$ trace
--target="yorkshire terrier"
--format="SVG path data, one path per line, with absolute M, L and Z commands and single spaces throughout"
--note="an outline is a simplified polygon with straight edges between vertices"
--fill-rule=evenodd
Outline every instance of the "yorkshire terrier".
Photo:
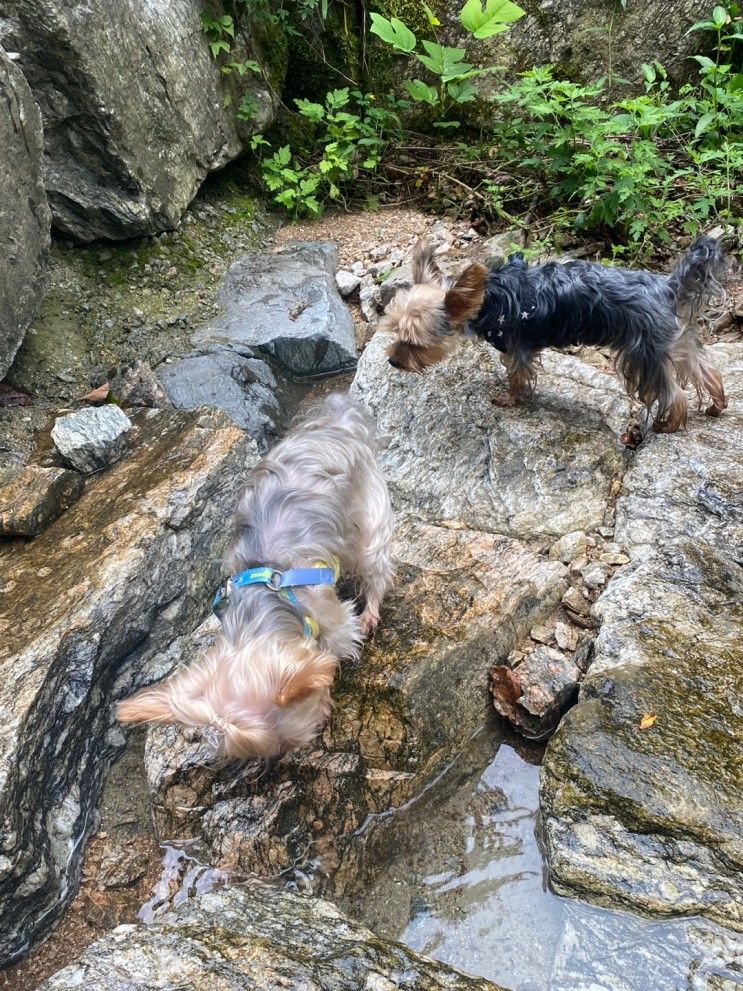
M 273 757 L 310 743 L 329 715 L 331 686 L 341 658 L 357 658 L 362 640 L 379 622 L 380 605 L 391 578 L 389 548 L 394 520 L 387 487 L 376 461 L 373 424 L 360 406 L 345 396 L 331 396 L 311 415 L 293 429 L 256 468 L 238 506 L 236 535 L 227 560 L 230 578 L 215 599 L 215 610 L 221 619 L 221 630 L 206 657 L 180 670 L 162 684 L 141 691 L 120 704 L 117 717 L 125 723 L 177 723 L 199 729 L 224 757 Z M 351 601 L 340 599 L 334 584 L 341 573 L 358 576 L 365 609 L 358 617 Z
M 543 348 L 582 345 L 608 346 L 616 350 L 615 367 L 630 396 L 639 398 L 648 411 L 655 405 L 654 430 L 671 433 L 686 425 L 688 404 L 683 388 L 691 381 L 702 405 L 705 392 L 712 398 L 706 414 L 717 417 L 727 406 L 721 374 L 702 357 L 697 337 L 697 321 L 703 307 L 721 288 L 720 280 L 728 270 L 720 245 L 709 237 L 699 237 L 668 276 L 575 260 L 529 266 L 518 253 L 490 268 L 471 263 L 456 279 L 444 278 L 435 264 L 431 246 L 421 239 L 413 252 L 413 288 L 398 293 L 388 305 L 379 328 L 397 335 L 388 355 L 392 367 L 418 373 L 443 359 L 468 333 L 481 337 L 501 352 L 508 379 L 508 395 L 493 400 L 501 405 L 514 405 L 521 395 L 534 393 L 538 355 Z

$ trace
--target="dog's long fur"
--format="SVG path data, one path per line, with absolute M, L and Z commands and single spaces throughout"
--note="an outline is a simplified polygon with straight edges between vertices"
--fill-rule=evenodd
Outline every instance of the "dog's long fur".
M 339 560 L 342 573 L 359 576 L 366 611 L 358 618 L 350 601 L 341 601 L 334 586 L 313 586 L 294 590 L 305 612 L 319 623 L 319 639 L 305 637 L 300 611 L 263 584 L 233 590 L 215 644 L 203 659 L 179 671 L 163 684 L 144 690 L 119 705 L 118 718 L 125 722 L 179 723 L 204 730 L 222 754 L 233 757 L 272 756 L 309 744 L 329 715 L 331 687 L 340 658 L 357 657 L 363 636 L 377 625 L 381 601 L 391 578 L 389 551 L 393 519 L 387 488 L 376 462 L 373 425 L 360 406 L 345 396 L 331 396 L 311 415 L 292 430 L 257 467 L 238 507 L 236 535 L 226 564 L 231 575 L 255 566 L 269 566 L 279 571 Z
M 536 358 L 545 347 L 563 348 L 572 345 L 608 345 L 616 351 L 616 367 L 630 395 L 638 397 L 648 409 L 655 406 L 655 430 L 673 432 L 686 424 L 688 403 L 682 388 L 691 381 L 701 402 L 705 393 L 712 397 L 709 415 L 718 415 L 727 405 L 720 373 L 703 358 L 697 339 L 697 321 L 702 308 L 712 294 L 721 291 L 720 280 L 728 268 L 718 243 L 709 237 L 699 237 L 669 276 L 579 261 L 529 266 L 518 253 L 488 270 L 480 264 L 469 265 L 454 281 L 443 278 L 435 265 L 431 247 L 422 240 L 414 249 L 412 289 L 397 294 L 389 304 L 380 327 L 397 335 L 390 351 L 390 364 L 409 371 L 419 371 L 441 360 L 469 330 L 501 351 L 509 382 L 508 404 L 515 402 L 522 393 L 532 393 L 537 379 Z

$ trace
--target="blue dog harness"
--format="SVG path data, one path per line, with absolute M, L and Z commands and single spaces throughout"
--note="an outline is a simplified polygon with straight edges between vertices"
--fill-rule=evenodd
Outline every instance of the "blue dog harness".
M 216 616 L 221 619 L 229 604 L 231 587 L 238 588 L 262 584 L 274 590 L 296 608 L 302 618 L 305 636 L 318 638 L 320 630 L 316 620 L 304 613 L 303 608 L 292 589 L 296 587 L 323 585 L 335 585 L 340 575 L 340 562 L 334 558 L 332 568 L 324 562 L 319 562 L 313 567 L 291 569 L 283 572 L 267 567 L 258 567 L 247 569 L 227 579 L 215 595 L 212 605 L 212 609 Z

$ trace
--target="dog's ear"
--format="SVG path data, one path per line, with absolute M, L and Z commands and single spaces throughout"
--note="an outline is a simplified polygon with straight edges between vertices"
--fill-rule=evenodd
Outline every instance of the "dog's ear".
M 172 724 L 180 721 L 173 711 L 168 693 L 157 688 L 143 690 L 118 704 L 116 716 L 119 721 L 125 723 L 134 723 L 155 722 Z
M 425 239 L 420 237 L 415 246 L 412 258 L 412 275 L 414 284 L 421 284 L 433 282 L 440 280 L 441 274 L 434 260 L 434 247 Z
M 280 708 L 285 708 L 308 697 L 311 693 L 331 687 L 338 665 L 338 659 L 330 653 L 301 647 L 299 655 L 293 659 L 298 667 L 292 673 L 282 678 L 276 698 L 276 703 Z
M 472 263 L 458 277 L 446 294 L 444 304 L 451 321 L 455 324 L 462 324 L 476 315 L 480 309 L 483 302 L 488 272 L 487 268 L 477 263 Z

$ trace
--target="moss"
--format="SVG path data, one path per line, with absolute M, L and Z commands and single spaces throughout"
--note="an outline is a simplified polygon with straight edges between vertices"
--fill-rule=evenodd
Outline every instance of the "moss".
M 302 97 L 321 101 L 327 92 L 338 87 L 349 85 L 349 80 L 360 81 L 361 61 L 360 27 L 353 7 L 341 4 L 331 6 L 328 18 L 321 30 L 313 29 L 312 25 L 298 21 L 294 28 L 299 32 L 291 41 L 285 95 L 286 104 L 293 107 L 293 99 Z

